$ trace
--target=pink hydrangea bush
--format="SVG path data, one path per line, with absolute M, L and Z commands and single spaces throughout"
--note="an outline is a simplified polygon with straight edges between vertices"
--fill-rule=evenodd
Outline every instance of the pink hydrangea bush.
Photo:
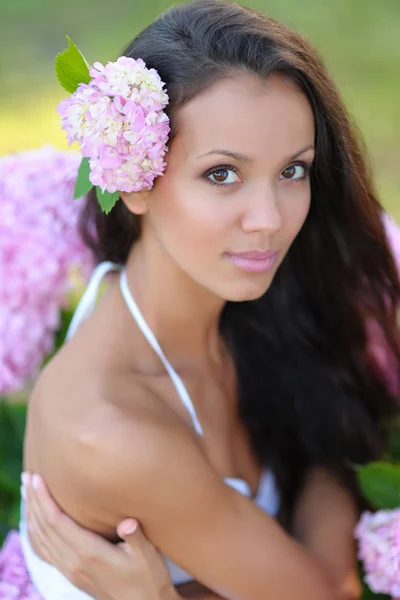
M 90 253 L 84 245 L 77 231 L 78 218 L 84 202 L 84 198 L 73 201 L 73 192 L 81 158 L 80 153 L 61 151 L 49 146 L 0 157 L 0 224 L 5 228 L 14 230 L 18 227 L 33 230 L 40 235 L 54 242 L 54 251 L 71 264 L 81 265 L 87 274 L 92 268 Z
M 21 389 L 29 378 L 35 376 L 45 356 L 52 351 L 55 333 L 60 323 L 60 311 L 65 305 L 71 286 L 71 271 L 76 268 L 85 279 L 93 269 L 93 258 L 78 234 L 77 223 L 83 200 L 73 201 L 73 192 L 80 159 L 79 154 L 61 151 L 48 147 L 0 157 L 0 396 L 5 396 Z
M 0 395 L 5 395 L 21 388 L 26 378 L 33 376 L 44 357 L 52 350 L 54 334 L 60 323 L 60 310 L 64 297 L 64 284 L 66 277 L 66 265 L 61 263 L 53 250 L 51 239 L 41 238 L 39 232 L 21 229 L 14 231 L 0 227 L 0 302 L 1 306 L 0 317 Z
M 8 536 L 4 545 L 0 553 L 0 600 L 44 600 L 36 589 L 31 580 L 25 563 L 20 540 L 19 535 L 16 531 L 12 531 Z
M 81 83 L 73 94 L 59 104 L 57 109 L 62 119 L 62 128 L 66 131 L 69 144 L 78 141 L 84 157 L 89 158 L 90 173 L 89 178 L 92 184 L 111 193 L 118 191 L 132 192 L 151 188 L 156 177 L 162 175 L 166 165 L 164 158 L 167 148 L 166 144 L 170 130 L 168 117 L 163 110 L 168 103 L 168 97 L 163 88 L 164 84 L 156 70 L 147 68 L 143 60 L 124 57 L 120 57 L 115 63 L 109 62 L 105 67 L 97 61 L 88 71 L 92 78 L 89 84 Z
M 400 509 L 396 510 L 380 510 L 375 513 L 366 511 L 362 516 L 355 530 L 355 536 L 358 541 L 359 547 L 358 557 L 363 563 L 366 574 L 365 579 L 367 584 L 374 593 L 385 593 L 395 598 L 400 597 Z

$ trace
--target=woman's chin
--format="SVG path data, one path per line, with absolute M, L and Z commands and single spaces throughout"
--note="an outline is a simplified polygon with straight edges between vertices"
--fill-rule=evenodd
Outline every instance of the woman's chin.
M 268 290 L 272 282 L 273 278 L 269 278 L 268 281 L 264 281 L 242 282 L 235 285 L 233 289 L 229 290 L 229 293 L 224 294 L 224 298 L 228 301 L 235 302 L 242 302 L 256 300 L 263 296 Z

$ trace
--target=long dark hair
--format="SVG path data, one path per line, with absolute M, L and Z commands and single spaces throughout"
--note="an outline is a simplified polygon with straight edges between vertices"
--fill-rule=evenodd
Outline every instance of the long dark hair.
M 318 465 L 329 469 L 357 496 L 352 465 L 376 459 L 385 449 L 387 421 L 397 408 L 397 400 L 369 349 L 367 325 L 373 322 L 381 331 L 395 368 L 400 369 L 399 333 L 395 314 L 400 302 L 400 284 L 381 221 L 382 209 L 375 194 L 360 143 L 335 87 L 314 47 L 295 32 L 271 19 L 238 5 L 219 0 L 199 0 L 169 9 L 136 37 L 123 54 L 144 60 L 147 66 L 157 69 L 171 98 L 168 110 L 172 125 L 171 144 L 179 128 L 179 108 L 217 81 L 243 69 L 264 79 L 276 73 L 292 80 L 308 99 L 313 110 L 316 127 L 316 156 L 311 175 L 312 200 L 309 215 L 266 294 L 257 301 L 227 304 L 221 319 L 221 331 L 230 345 L 237 367 L 241 416 L 247 426 L 257 457 L 274 470 L 281 495 L 280 521 L 289 529 L 292 509 L 309 468 Z M 91 193 L 81 220 L 82 234 L 98 259 L 124 263 L 133 244 L 140 234 L 140 220 L 129 212 L 120 201 L 107 217 L 99 209 L 95 196 Z

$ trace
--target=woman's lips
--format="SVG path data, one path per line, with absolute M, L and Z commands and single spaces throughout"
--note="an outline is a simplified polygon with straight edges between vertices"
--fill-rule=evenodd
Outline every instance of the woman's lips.
M 239 253 L 226 253 L 226 257 L 235 265 L 245 271 L 255 273 L 261 273 L 266 272 L 272 268 L 275 264 L 279 255 L 279 251 L 274 251 L 270 250 L 268 251 L 250 251 Z

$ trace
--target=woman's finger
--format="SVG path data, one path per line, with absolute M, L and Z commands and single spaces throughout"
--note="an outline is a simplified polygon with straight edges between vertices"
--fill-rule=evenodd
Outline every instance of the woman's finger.
M 151 564 L 151 575 L 150 584 L 153 590 L 154 580 L 158 582 L 161 589 L 171 585 L 169 573 L 162 556 L 146 537 L 135 519 L 125 519 L 117 528 L 118 535 L 125 540 L 123 544 L 113 545 L 98 535 L 83 528 L 62 512 L 52 498 L 41 476 L 26 478 L 26 502 L 29 521 L 33 528 L 32 538 L 43 558 L 52 564 L 60 571 L 77 587 L 94 597 L 100 597 L 99 593 L 123 585 L 134 593 L 135 585 L 143 586 L 149 575 L 149 568 Z
M 57 555 L 62 557 L 62 561 L 74 565 L 81 564 L 81 569 L 89 572 L 92 565 L 100 563 L 116 564 L 120 558 L 121 551 L 100 536 L 82 527 L 60 510 L 52 498 L 43 479 L 39 475 L 32 480 L 31 490 L 32 508 L 43 532 L 48 539 L 52 548 L 57 551 Z
M 36 493 L 32 485 L 31 477 L 25 473 L 23 486 L 24 490 L 26 513 L 26 517 L 29 533 L 29 537 L 35 552 L 45 560 L 58 567 L 63 562 L 62 553 L 52 539 L 52 532 L 48 525 L 47 520 L 43 518 L 42 512 L 40 504 L 37 500 Z
M 137 531 L 138 527 L 138 523 L 136 519 L 130 518 L 128 518 L 121 521 L 117 527 L 117 532 L 118 536 L 122 539 L 124 539 L 128 536 L 132 535 Z
M 157 548 L 148 540 L 138 522 L 134 519 L 126 519 L 119 524 L 117 529 L 118 535 L 126 542 L 122 548 L 124 552 L 128 555 L 139 573 L 142 565 L 151 565 L 152 575 L 160 589 L 169 589 L 171 586 L 171 580 L 169 571 L 163 557 Z
M 54 566 L 70 580 L 74 585 L 87 593 L 91 595 L 92 581 L 88 567 L 88 561 L 83 560 L 81 556 L 82 549 L 79 545 L 81 540 L 75 541 L 75 545 L 68 543 L 63 536 L 59 534 L 60 522 L 64 520 L 68 521 L 71 528 L 78 532 L 82 529 L 65 515 L 60 510 L 51 497 L 41 477 L 31 478 L 25 478 L 25 493 L 28 510 L 28 517 L 31 527 L 30 537 L 39 554 Z
M 37 520 L 35 513 L 32 509 L 32 494 L 30 490 L 30 485 L 28 476 L 25 476 L 24 481 L 25 485 L 21 489 L 21 496 L 23 497 L 25 506 L 25 518 L 29 540 L 34 551 L 38 556 L 50 564 L 54 564 L 52 554 L 47 542 L 47 539 L 40 525 Z
M 63 536 L 59 535 L 60 521 L 67 518 L 71 523 L 71 527 L 80 529 L 76 524 L 60 511 L 48 492 L 43 480 L 39 477 L 30 477 L 27 484 L 27 495 L 28 513 L 32 529 L 30 536 L 41 549 L 44 558 L 59 570 L 78 587 L 87 591 L 89 582 L 87 572 L 87 566 L 80 556 L 79 542 L 72 544 L 66 541 Z
M 40 524 L 37 521 L 35 515 L 30 515 L 28 523 L 29 541 L 35 553 L 45 561 L 57 567 L 59 563 L 59 561 L 56 553 L 49 543 L 46 535 L 42 532 Z
M 62 513 L 50 495 L 44 482 L 40 476 L 34 473 L 30 478 L 30 488 L 32 504 L 39 520 L 43 523 L 45 527 L 50 528 L 55 524 L 56 520 Z

